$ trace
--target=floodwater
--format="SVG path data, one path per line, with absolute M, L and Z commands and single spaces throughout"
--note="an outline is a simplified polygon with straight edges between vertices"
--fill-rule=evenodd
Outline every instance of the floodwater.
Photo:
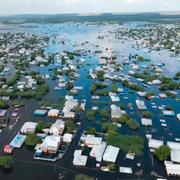
M 119 40 L 114 37 L 113 32 L 120 27 L 120 25 L 112 24 L 106 24 L 102 25 L 85 23 L 82 24 L 78 23 L 66 23 L 62 24 L 58 24 L 48 25 L 50 24 L 28 26 L 24 25 L 13 30 L 9 28 L 0 31 L 25 32 L 40 34 L 46 34 L 51 37 L 49 44 L 45 51 L 48 53 L 53 53 L 62 52 L 66 50 L 72 51 L 78 49 L 83 49 L 86 53 L 83 54 L 81 58 L 85 59 L 88 65 L 82 66 L 79 70 L 80 77 L 75 81 L 75 85 L 79 86 L 83 86 L 83 90 L 76 98 L 80 100 L 86 99 L 87 103 L 86 109 L 90 109 L 93 105 L 91 101 L 91 96 L 89 92 L 92 82 L 88 77 L 89 68 L 94 69 L 98 66 L 98 55 L 93 53 L 97 48 L 103 50 L 105 56 L 107 54 L 112 54 L 117 56 L 118 61 L 122 62 L 124 58 L 131 53 L 132 55 L 137 54 L 145 56 L 145 58 L 151 59 L 151 63 L 157 63 L 161 62 L 165 63 L 165 69 L 164 73 L 169 76 L 174 75 L 180 68 L 180 61 L 176 61 L 177 57 L 170 57 L 170 53 L 166 50 L 159 52 L 147 52 L 133 48 L 135 41 L 131 40 Z M 0 169 L 0 180 L 10 179 L 17 180 L 38 180 L 42 179 L 47 180 L 52 180 L 61 179 L 61 174 L 65 179 L 72 180 L 76 174 L 81 173 L 96 177 L 99 179 L 137 179 L 138 177 L 134 175 L 126 175 L 118 173 L 118 168 L 116 173 L 103 172 L 95 168 L 95 161 L 91 159 L 88 159 L 88 165 L 84 168 L 78 168 L 73 166 L 72 163 L 74 149 L 77 149 L 79 138 L 83 131 L 88 126 L 94 126 L 97 130 L 101 130 L 98 117 L 94 122 L 87 122 L 83 121 L 82 126 L 78 131 L 74 140 L 63 159 L 54 163 L 50 162 L 34 161 L 33 158 L 33 151 L 28 149 L 24 146 L 14 152 L 14 164 L 12 169 L 7 172 Z M 142 127 L 137 131 L 133 131 L 123 126 L 118 130 L 123 134 L 141 135 L 145 141 L 144 145 L 145 147 L 143 156 L 136 157 L 134 161 L 124 159 L 125 155 L 121 152 L 118 157 L 117 164 L 119 166 L 128 166 L 132 167 L 134 172 L 137 170 L 144 169 L 144 175 L 138 179 L 156 179 L 150 175 L 150 171 L 156 171 L 161 177 L 166 177 L 165 167 L 157 161 L 150 153 L 148 147 L 148 142 L 145 137 L 145 134 L 152 133 L 154 138 L 174 141 L 175 138 L 180 138 L 179 130 L 180 122 L 173 117 L 163 117 L 160 110 L 151 108 L 151 103 L 154 103 L 158 106 L 170 104 L 173 108 L 175 113 L 179 113 L 180 103 L 174 99 L 169 98 L 163 99 L 155 98 L 150 101 L 145 101 L 149 111 L 153 112 L 153 128 L 148 128 Z M 33 111 L 40 106 L 38 104 L 34 99 L 26 102 L 27 106 L 20 110 L 21 121 L 11 130 L 5 128 L 0 135 L 0 153 L 2 153 L 4 145 L 10 142 L 25 121 L 38 121 L 43 119 L 42 118 L 33 116 Z M 130 115 L 133 118 L 140 122 L 141 114 L 137 109 L 134 101 L 139 98 L 135 93 L 129 93 L 129 89 L 124 88 L 124 94 L 119 94 L 120 102 L 116 104 L 126 104 L 126 110 Z M 67 93 L 65 89 L 58 91 L 54 91 L 53 89 L 57 82 L 49 79 L 50 91 L 44 99 L 50 102 L 57 103 Z M 37 70 L 43 75 L 50 73 L 47 69 L 55 67 L 55 63 L 43 68 L 41 67 L 32 66 L 30 70 Z M 159 123 L 159 119 L 165 119 L 168 126 L 163 128 Z M 136 23 L 122 25 L 122 28 L 133 27 L 137 25 Z M 127 108 L 127 103 L 132 103 L 134 108 L 131 110 Z M 55 121 L 46 117 L 43 120 L 49 122 Z M 110 100 L 109 97 L 101 97 L 100 100 Z M 98 105 L 99 108 L 109 107 L 109 105 Z M 97 37 L 104 35 L 104 39 L 97 39 Z M 137 167 L 136 163 L 141 163 L 141 167 Z M 122 87 L 121 83 L 117 83 L 118 87 Z M 64 46 L 59 42 L 64 41 Z M 108 47 L 108 52 L 104 51 Z

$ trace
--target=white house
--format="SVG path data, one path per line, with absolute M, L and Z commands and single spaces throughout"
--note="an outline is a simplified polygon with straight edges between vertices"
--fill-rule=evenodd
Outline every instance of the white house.
M 20 131 L 22 131 L 20 132 L 26 134 L 30 133 L 34 133 L 38 124 L 34 122 L 25 122 Z
M 50 136 L 46 136 L 42 144 L 41 143 L 41 148 L 43 152 L 48 153 L 56 153 L 60 145 L 61 141 L 61 139 L 59 135 L 48 135 Z

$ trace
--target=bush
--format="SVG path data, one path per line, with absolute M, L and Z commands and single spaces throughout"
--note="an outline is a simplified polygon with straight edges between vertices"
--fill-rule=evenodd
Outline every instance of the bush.
M 13 160 L 12 156 L 8 156 L 10 155 L 6 156 L 0 156 L 0 166 L 7 169 L 7 168 L 11 168 L 13 161 Z
M 115 171 L 116 169 L 116 165 L 113 163 L 108 166 L 110 171 Z
M 39 121 L 36 129 L 36 132 L 42 132 L 42 131 L 46 126 L 44 122 L 43 121 Z
M 93 120 L 94 119 L 96 114 L 94 113 L 97 112 L 93 110 L 89 110 L 86 112 L 86 116 L 87 120 Z
M 42 98 L 49 90 L 49 86 L 46 84 L 43 84 L 39 85 L 36 91 L 36 99 L 38 99 L 38 100 Z
M 98 71 L 96 75 L 97 75 L 98 80 L 103 81 L 104 81 L 104 71 L 100 70 L 102 71 Z
M 74 128 L 74 124 L 72 120 L 68 120 L 65 122 L 66 130 L 68 133 L 73 133 Z
M 148 111 L 144 111 L 143 113 L 143 117 L 147 118 L 151 118 L 152 117 L 152 113 Z
M 115 93 L 119 92 L 118 91 L 118 88 L 115 82 L 113 82 L 111 87 L 111 91 Z
M 0 109 L 4 109 L 8 108 L 8 103 L 6 101 L 2 100 L 0 100 Z
M 66 89 L 69 90 L 73 89 L 73 84 L 72 83 L 68 81 L 66 84 Z
M 109 109 L 103 109 L 99 111 L 100 116 L 107 118 L 109 117 Z
M 129 119 L 129 118 L 128 114 L 124 114 L 119 118 L 113 118 L 112 120 L 117 123 L 126 123 Z
M 166 159 L 168 158 L 170 154 L 170 150 L 169 146 L 165 145 L 160 146 L 157 150 L 156 148 L 154 155 L 155 154 L 160 161 L 168 160 Z
M 109 122 L 105 123 L 103 123 L 102 126 L 102 131 L 107 133 L 108 132 L 113 131 L 111 132 L 116 132 L 118 129 L 116 125 Z
M 129 128 L 134 130 L 139 128 L 140 126 L 138 122 L 132 119 L 129 119 L 126 123 L 126 124 Z
M 96 133 L 96 129 L 94 128 L 88 128 L 86 132 L 87 132 L 87 134 L 95 135 Z
M 25 144 L 28 146 L 32 146 L 32 147 L 37 145 L 38 141 L 38 139 L 36 135 L 37 134 L 31 133 L 29 135 L 28 133 L 26 140 L 25 139 Z

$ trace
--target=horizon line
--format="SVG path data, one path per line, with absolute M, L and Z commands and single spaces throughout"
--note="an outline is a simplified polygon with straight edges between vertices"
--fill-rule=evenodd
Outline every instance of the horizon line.
M 150 13 L 151 14 L 156 13 L 162 15 L 180 15 L 180 11 L 145 11 L 129 12 L 126 11 L 122 12 L 98 12 L 86 13 L 84 12 L 80 13 L 76 12 L 68 13 L 42 13 L 44 12 L 40 13 L 23 13 L 7 14 L 0 14 L 0 17 L 5 17 L 6 15 L 6 17 L 22 15 L 83 15 L 85 16 L 92 15 L 90 16 L 94 15 L 94 16 L 106 14 L 118 15 L 129 14 L 146 14 Z

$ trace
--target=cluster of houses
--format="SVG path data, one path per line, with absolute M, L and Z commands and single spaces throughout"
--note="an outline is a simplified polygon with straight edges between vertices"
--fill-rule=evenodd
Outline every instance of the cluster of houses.
M 164 161 L 164 163 L 168 176 L 180 176 L 180 142 L 169 141 L 168 142 L 167 140 L 166 145 L 168 145 L 170 149 L 170 161 Z M 163 140 L 161 140 L 150 138 L 148 144 L 149 147 L 152 152 L 156 149 L 165 144 Z M 178 140 L 180 141 L 180 139 Z
M 75 150 L 74 154 L 73 163 L 74 166 L 87 166 L 88 168 L 88 159 L 94 159 L 96 162 L 96 168 L 98 168 L 103 171 L 111 171 L 111 169 L 109 167 L 110 164 L 116 164 L 117 162 L 118 156 L 120 152 L 120 148 L 110 145 L 109 145 L 104 141 L 102 137 L 98 137 L 94 135 L 87 135 L 83 134 L 80 139 L 79 146 L 80 144 L 81 149 Z M 119 166 L 119 171 L 120 173 L 131 174 L 133 173 L 133 171 L 131 167 L 123 166 Z M 135 156 L 135 154 L 133 153 L 127 153 L 125 157 L 127 159 L 133 160 Z M 89 148 L 90 150 L 88 154 L 83 152 L 82 147 Z
M 90 148 L 91 148 L 91 150 L 89 154 L 89 156 L 96 159 L 97 165 L 98 167 L 99 165 L 99 164 L 102 160 L 108 162 L 115 163 L 118 156 L 119 151 L 120 149 L 116 147 L 110 146 L 108 146 L 106 142 L 104 142 L 102 137 L 97 137 L 93 135 L 82 135 L 80 139 L 80 146 L 84 146 Z M 74 154 L 73 165 L 78 166 L 86 166 L 88 158 L 88 156 L 82 155 L 82 150 L 75 150 Z
M 58 159 L 59 158 L 62 158 L 62 153 L 60 157 L 59 157 L 59 153 L 61 145 L 64 144 L 69 145 L 72 141 L 74 135 L 70 133 L 66 133 L 65 130 L 65 121 L 61 120 L 62 119 L 57 119 L 55 123 L 52 124 L 50 128 L 46 128 L 42 130 L 44 132 L 40 133 L 36 133 L 36 128 L 37 130 L 38 123 L 34 122 L 25 122 L 23 126 L 21 128 L 19 132 L 13 139 L 10 143 L 10 144 L 5 146 L 4 151 L 6 153 L 8 153 L 7 148 L 8 146 L 11 151 L 8 152 L 11 153 L 12 153 L 13 149 L 16 148 L 21 148 L 23 145 L 28 135 L 28 134 L 35 133 L 40 140 L 40 142 L 36 145 L 35 150 L 35 154 L 34 159 L 38 159 L 54 161 Z M 54 159 L 49 158 L 49 156 L 47 157 L 48 153 L 50 155 L 55 154 Z M 43 156 L 46 155 L 45 157 Z
M 68 96 L 68 94 L 65 98 L 66 100 L 63 108 L 61 112 L 59 109 L 50 108 L 49 106 L 50 109 L 38 109 L 34 111 L 34 115 L 39 116 L 45 116 L 57 118 L 59 117 L 68 118 L 74 118 L 76 114 L 75 109 L 78 106 L 80 106 L 80 109 L 81 107 L 84 112 L 85 108 L 86 101 L 82 101 L 81 103 L 76 99 L 73 98 L 73 96 Z

